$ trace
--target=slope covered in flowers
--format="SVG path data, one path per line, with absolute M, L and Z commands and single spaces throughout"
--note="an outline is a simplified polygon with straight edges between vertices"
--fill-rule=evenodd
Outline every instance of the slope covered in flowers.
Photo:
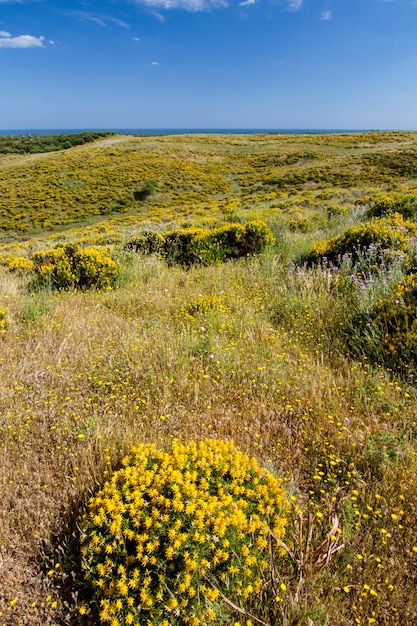
M 415 265 L 415 133 L 373 133 L 335 136 L 191 136 L 148 138 L 118 137 L 56 155 L 22 157 L 8 154 L 0 160 L 3 189 L 1 217 L 9 226 L 2 231 L 0 283 L 0 625 L 149 623 L 162 617 L 150 612 L 149 600 L 164 613 L 160 623 L 273 624 L 400 625 L 416 623 L 417 405 L 415 358 Z M 227 228 L 261 218 L 275 236 L 262 252 L 207 265 L 170 265 L 158 255 L 126 250 L 126 242 L 146 230 L 160 237 L 171 230 Z M 61 224 L 53 228 L 34 224 L 29 192 L 21 197 L 23 217 L 13 219 L 14 195 L 32 189 L 34 203 L 47 196 L 63 202 L 56 180 L 64 165 L 81 190 L 67 197 L 81 208 L 75 219 L 64 203 L 55 213 Z M 55 290 L 49 282 L 34 284 L 34 259 L 64 267 L 62 250 L 82 251 L 93 283 Z M 133 208 L 119 216 L 88 212 L 100 194 L 105 205 L 119 194 L 131 194 Z M 119 270 L 107 285 L 94 278 L 101 263 Z M 233 473 L 222 474 L 222 455 L 234 454 Z M 265 500 L 265 483 L 274 487 L 273 514 Z M 144 199 L 134 200 L 146 181 L 157 180 Z M 213 466 L 206 448 L 220 446 Z M 156 468 L 169 468 L 169 478 L 159 476 Z M 268 529 L 254 515 L 269 517 Z M 229 515 L 238 525 L 221 524 Z M 188 592 L 198 588 L 199 603 Z M 204 464 L 207 484 L 198 472 Z M 81 171 L 87 185 L 79 185 Z

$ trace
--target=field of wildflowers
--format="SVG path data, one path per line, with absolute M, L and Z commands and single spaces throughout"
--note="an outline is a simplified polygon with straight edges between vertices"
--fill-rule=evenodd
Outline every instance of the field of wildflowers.
M 0 156 L 0 625 L 10 626 L 123 624 L 286 626 L 411 625 L 417 622 L 417 500 L 416 283 L 414 203 L 417 184 L 413 155 L 417 145 L 415 133 L 373 133 L 312 136 L 244 136 L 112 137 L 58 154 Z M 208 264 L 171 264 L 153 248 L 170 230 L 226 232 L 261 219 L 272 234 L 262 251 Z M 149 232 L 149 248 L 140 253 L 127 249 L 127 242 L 143 238 Z

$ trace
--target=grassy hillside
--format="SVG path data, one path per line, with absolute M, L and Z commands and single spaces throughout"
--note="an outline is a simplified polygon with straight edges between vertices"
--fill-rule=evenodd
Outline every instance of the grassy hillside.
M 415 479 L 417 468 L 417 265 L 416 261 L 417 133 L 370 133 L 314 136 L 228 136 L 112 137 L 52 154 L 0 156 L 0 624 L 12 625 L 128 623 L 111 597 L 110 608 L 97 602 L 81 568 L 80 527 L 87 501 L 119 467 L 133 445 L 153 443 L 167 451 L 175 440 L 229 439 L 280 479 L 288 501 L 284 548 L 271 542 L 272 565 L 263 569 L 258 592 L 238 592 L 225 598 L 206 591 L 207 617 L 199 622 L 172 603 L 164 607 L 164 615 L 152 623 L 150 609 L 136 611 L 131 623 L 201 624 L 410 625 L 417 622 L 417 489 Z M 224 263 L 179 265 L 155 253 L 135 252 L 125 244 L 145 230 L 161 235 L 191 227 L 214 229 L 229 224 L 245 224 L 250 220 L 264 220 L 275 239 L 262 252 Z M 70 281 L 60 291 L 50 278 L 52 263 L 64 264 L 63 250 L 82 259 L 90 282 Z M 139 570 L 149 566 L 138 558 Z

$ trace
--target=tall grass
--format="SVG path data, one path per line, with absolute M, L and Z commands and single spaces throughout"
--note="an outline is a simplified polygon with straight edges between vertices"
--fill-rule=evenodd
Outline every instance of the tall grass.
M 17 307 L 10 313 L 10 325 L 1 340 L 2 515 L 0 519 L 2 566 L 6 574 L 2 587 L 1 612 L 6 624 L 77 623 L 90 598 L 83 588 L 77 550 L 77 516 L 88 495 L 94 493 L 135 443 L 154 442 L 164 450 L 175 437 L 186 441 L 206 437 L 228 439 L 285 478 L 288 490 L 296 499 L 304 520 L 295 522 L 291 556 L 280 574 L 287 591 L 280 600 L 283 623 L 368 623 L 413 623 L 416 605 L 409 576 L 414 562 L 415 470 L 415 432 L 417 416 L 415 391 L 390 378 L 388 372 L 347 356 L 338 333 L 352 304 L 335 289 L 331 272 L 287 265 L 278 249 L 258 258 L 187 271 L 167 267 L 160 259 L 133 259 L 123 287 L 106 293 L 64 293 L 52 296 L 50 313 L 28 319 Z M 321 569 L 312 557 L 329 531 L 337 514 L 345 547 Z M 307 540 L 311 545 L 309 566 L 300 559 Z
M 376 147 L 413 145 L 413 134 L 314 138 L 316 157 L 308 155 L 313 138 L 169 138 L 155 139 L 150 165 L 138 161 L 136 167 L 163 183 L 137 214 L 109 220 L 82 232 L 76 230 L 6 243 L 1 250 L 0 285 L 0 625 L 84 625 L 99 624 L 92 593 L 82 574 L 80 551 L 80 520 L 90 497 L 98 493 L 134 445 L 155 443 L 160 450 L 169 450 L 174 440 L 232 439 L 237 447 L 282 480 L 290 512 L 279 562 L 245 614 L 227 605 L 220 618 L 226 623 L 250 625 L 253 614 L 269 625 L 411 625 L 417 622 L 416 566 L 417 464 L 416 454 L 417 402 L 415 383 L 377 357 L 377 339 L 365 325 L 377 303 L 389 297 L 412 266 L 411 258 L 376 260 L 371 250 L 354 259 L 345 255 L 336 268 L 324 262 L 308 268 L 302 261 L 316 241 L 337 235 L 359 221 L 365 209 L 351 210 L 350 202 L 376 186 L 384 191 L 395 180 L 376 164 L 368 184 L 359 160 Z M 237 221 L 259 216 L 268 223 L 277 241 L 259 255 L 205 267 L 169 267 L 163 259 L 123 251 L 121 244 L 143 226 L 162 229 L 185 224 L 217 227 L 225 215 Z M 58 241 L 112 244 L 112 254 L 121 268 L 118 284 L 108 291 L 29 291 L 29 274 L 7 271 L 10 258 L 51 246 Z M 119 154 L 130 144 L 117 141 L 117 148 L 103 146 L 88 153 L 93 164 L 105 162 L 108 148 Z M 205 190 L 200 204 L 192 183 L 200 177 Z M 65 158 L 82 169 L 75 155 L 86 154 L 87 147 Z M 332 167 L 340 187 L 325 183 Z M 205 165 L 192 166 L 197 150 Z M 292 188 L 288 177 L 294 167 L 298 172 Z M 185 162 L 187 167 L 174 178 L 174 172 Z M 61 220 L 68 225 L 72 218 L 66 213 Z M 413 181 L 400 179 L 405 190 Z M 162 167 L 168 153 L 169 172 Z M 343 160 L 349 179 L 339 167 Z

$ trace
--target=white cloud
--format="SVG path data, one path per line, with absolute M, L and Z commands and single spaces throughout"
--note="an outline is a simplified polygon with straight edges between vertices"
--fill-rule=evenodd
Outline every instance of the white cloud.
M 137 42 L 140 42 L 141 41 L 139 37 L 133 37 L 132 39 Z
M 171 10 L 175 9 L 184 10 L 190 12 L 200 12 L 228 8 L 231 0 L 132 0 L 137 4 L 153 9 Z M 275 0 L 284 5 L 288 11 L 299 11 L 303 6 L 304 0 Z M 240 0 L 237 6 L 245 7 L 257 4 L 258 0 Z M 160 19 L 160 14 L 153 14 Z
M 121 27 L 128 29 L 131 27 L 126 23 L 119 19 L 112 16 L 106 14 L 96 13 L 85 11 L 64 11 L 64 14 L 70 17 L 72 17 L 81 21 L 89 21 L 94 23 L 102 27 L 106 27 L 108 23 L 113 23 Z
M 210 11 L 211 9 L 224 8 L 228 6 L 227 0 L 136 0 L 137 3 L 148 7 L 168 10 L 173 9 L 181 9 L 189 12 Z
M 159 66 L 159 62 L 156 61 L 152 61 L 151 64 L 153 66 Z
M 31 35 L 22 35 L 13 37 L 8 33 L 4 31 L 0 31 L 0 48 L 34 48 L 41 48 L 45 47 L 44 42 L 44 37 L 35 37 Z
M 327 21 L 332 19 L 332 11 L 328 10 L 329 11 L 323 11 L 321 14 L 321 18 L 322 20 Z
M 292 11 L 297 11 L 302 7 L 303 1 L 304 0 L 288 0 L 288 8 Z

